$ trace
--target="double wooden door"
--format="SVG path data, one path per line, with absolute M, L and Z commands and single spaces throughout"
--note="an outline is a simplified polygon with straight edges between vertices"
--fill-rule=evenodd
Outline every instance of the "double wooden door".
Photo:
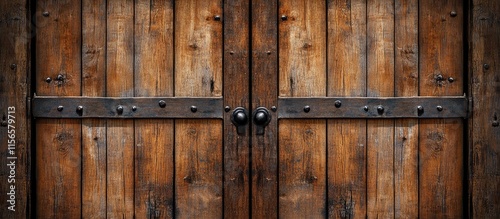
M 34 17 L 36 29 L 35 55 L 36 89 L 33 110 L 36 121 L 35 210 L 38 217 L 89 218 L 299 218 L 346 217 L 365 218 L 462 217 L 467 214 L 466 203 L 464 128 L 464 101 L 465 69 L 464 2 L 457 0 L 442 1 L 426 0 L 316 0 L 251 0 L 166 0 L 162 1 L 130 0 L 83 0 L 79 2 L 60 0 L 36 1 Z M 448 96 L 441 99 L 429 96 Z

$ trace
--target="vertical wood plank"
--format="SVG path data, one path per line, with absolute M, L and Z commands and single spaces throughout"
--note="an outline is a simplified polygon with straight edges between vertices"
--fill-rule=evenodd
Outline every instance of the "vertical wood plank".
M 380 217 L 385 218 L 394 217 L 394 120 L 385 119 L 381 120 L 368 120 L 367 125 L 367 190 L 367 197 L 368 203 L 367 216 L 370 218 Z M 367 96 L 394 96 L 394 1 L 377 0 L 375 1 L 368 1 L 367 10 Z
M 183 218 L 195 217 L 220 218 L 223 214 L 223 190 L 222 131 L 221 121 L 216 120 L 175 120 L 175 193 L 176 217 Z M 199 97 L 222 96 L 222 91 L 222 13 L 222 2 L 218 0 L 209 1 L 203 0 L 176 1 L 175 9 L 175 95 L 179 97 L 195 96 Z M 221 19 L 216 19 L 217 15 Z
M 154 218 L 174 218 L 174 199 L 173 195 L 174 185 L 173 179 L 174 167 L 174 156 L 173 152 L 174 136 L 173 120 L 140 119 L 135 121 L 135 217 Z M 173 96 L 173 59 L 174 55 L 173 48 L 173 1 L 160 1 L 138 0 L 135 5 L 135 96 L 143 97 L 162 96 Z
M 326 120 L 281 120 L 279 126 L 279 217 L 287 218 L 296 217 L 309 217 L 316 218 L 326 216 Z M 292 97 L 326 96 L 326 25 L 324 21 L 326 17 L 326 6 L 324 1 L 281 0 L 279 7 L 279 14 L 288 17 L 279 22 L 279 95 Z
M 459 119 L 428 119 L 420 120 L 419 133 L 419 216 L 423 218 L 434 217 L 440 217 L 459 218 L 464 216 L 463 205 L 464 174 L 463 151 L 463 121 Z M 419 3 L 419 52 L 420 56 L 419 65 L 420 70 L 419 81 L 419 95 L 426 96 L 463 95 L 464 67 L 463 28 L 464 24 L 463 1 L 456 0 L 452 1 L 438 1 L 424 0 Z M 453 83 L 446 79 L 450 77 L 454 78 Z M 438 80 L 439 75 L 443 76 L 444 80 Z M 452 15 L 453 10 L 456 14 Z
M 497 14 L 500 13 L 500 5 L 498 1 L 478 0 L 471 2 L 470 9 L 469 20 L 469 43 L 472 47 L 472 51 L 469 62 L 469 69 L 472 73 L 469 77 L 469 90 L 471 93 L 473 102 L 472 115 L 469 121 L 469 162 L 470 166 L 469 179 L 469 183 L 470 187 L 469 194 L 472 195 L 469 205 L 470 209 L 468 217 L 476 218 L 496 218 L 500 213 L 500 170 L 498 167 L 500 146 L 498 143 L 500 139 L 499 118 L 499 110 L 498 103 L 499 97 L 498 80 L 499 76 L 498 65 L 500 57 L 496 50 L 499 44 L 499 34 L 500 30 L 497 24 Z
M 106 121 L 97 119 L 82 119 L 82 215 L 91 218 L 106 218 Z M 106 0 L 84 0 L 82 4 L 82 96 L 105 96 L 106 81 L 104 80 L 106 67 Z
M 414 119 L 395 119 L 394 148 L 394 216 L 397 218 L 418 218 L 418 120 Z M 418 96 L 418 0 L 403 0 L 399 1 L 395 1 L 395 61 L 395 96 Z
M 328 179 L 328 218 L 366 218 L 366 120 L 346 120 L 328 120 L 328 145 L 327 149 L 328 155 L 327 167 Z M 362 0 L 352 1 L 328 0 L 328 51 L 327 55 L 328 69 L 328 96 L 366 96 L 366 1 Z
M 134 213 L 134 120 L 107 120 L 107 127 L 107 217 L 114 218 L 132 218 Z M 134 75 L 133 31 L 134 5 L 132 0 L 121 1 L 115 0 L 107 1 L 107 32 L 106 71 L 107 75 L 106 82 L 106 88 L 107 96 L 122 97 L 134 95 Z
M 498 124 L 500 117 L 500 108 L 498 103 L 500 99 L 499 84 L 500 73 L 499 69 L 500 55 L 497 50 L 500 46 L 500 27 L 498 24 L 498 16 L 500 13 L 500 2 L 491 0 L 475 0 L 472 4 L 471 28 L 470 41 L 472 45 L 471 64 L 472 76 L 470 76 L 470 88 L 472 92 L 472 97 L 474 101 L 472 118 L 470 122 L 470 152 L 471 173 L 472 209 L 470 209 L 470 216 L 474 218 L 494 218 L 500 216 L 500 170 L 499 166 L 500 160 L 500 128 Z
M 32 216 L 31 213 L 32 199 L 30 191 L 31 177 L 31 122 L 26 108 L 27 104 L 27 97 L 30 93 L 30 61 L 30 41 L 32 36 L 29 33 L 31 14 L 29 5 L 29 1 L 21 0 L 0 2 L 0 47 L 0 80 L 0 122 L 2 123 L 0 127 L 0 141 L 2 145 L 0 152 L 0 175 L 3 179 L 0 188 L 2 192 L 2 197 L 5 197 L 4 203 L 0 209 L 0 218 L 27 218 Z M 12 174 L 11 166 L 6 166 L 11 162 L 15 162 L 15 174 Z M 15 117 L 15 124 L 11 122 L 9 127 L 9 115 Z M 15 203 L 9 203 L 12 197 L 8 193 L 12 194 L 15 193 Z M 12 160 L 7 157 L 16 157 Z M 14 186 L 12 190 L 10 186 Z
M 251 79 L 251 89 L 252 95 L 251 105 L 252 109 L 259 107 L 265 107 L 269 109 L 273 106 L 277 106 L 278 62 L 278 13 L 278 1 L 256 0 L 251 0 L 252 19 L 251 30 L 251 44 L 252 48 L 251 69 L 252 74 Z M 271 111 L 271 121 L 265 129 L 265 135 L 256 135 L 252 133 L 252 149 L 251 154 L 252 158 L 251 213 L 252 218 L 278 218 L 278 159 L 277 114 Z M 253 131 L 256 126 L 252 126 Z
M 225 0 L 224 5 L 224 61 L 223 65 L 224 71 L 224 106 L 229 106 L 233 108 L 240 106 L 249 109 L 249 82 L 250 76 L 249 55 L 249 12 L 250 2 L 247 0 Z M 232 112 L 224 113 L 224 218 L 250 218 L 250 194 L 249 181 L 250 163 L 248 127 L 243 135 L 238 134 L 236 128 L 231 121 Z
M 36 125 L 36 164 L 37 168 L 36 175 L 37 182 L 36 187 L 37 198 L 36 203 L 36 217 L 43 218 L 77 218 L 81 216 L 81 124 L 80 120 L 60 119 L 39 119 Z M 81 76 L 81 5 L 68 2 L 54 0 L 52 1 L 37 2 L 35 14 L 38 28 L 36 38 L 36 93 L 39 95 L 80 96 Z M 58 75 L 62 75 L 62 80 L 55 80 Z M 45 82 L 48 77 L 53 79 L 49 82 Z

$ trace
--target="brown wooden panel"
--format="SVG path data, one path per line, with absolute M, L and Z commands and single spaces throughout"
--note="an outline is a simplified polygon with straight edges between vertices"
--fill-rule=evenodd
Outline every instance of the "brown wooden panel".
M 418 218 L 418 120 L 414 119 L 395 120 L 394 147 L 394 218 Z M 418 96 L 418 0 L 403 0 L 399 1 L 395 1 L 395 61 L 395 96 Z M 428 111 L 433 110 L 431 107 Z
M 280 120 L 279 127 L 279 217 L 287 218 L 296 217 L 311 217 L 315 218 L 325 216 L 326 210 L 326 120 Z M 293 97 L 326 96 L 326 26 L 324 21 L 326 17 L 326 6 L 324 1 L 288 0 L 280 1 L 279 12 L 281 19 L 279 26 L 279 96 Z
M 107 127 L 107 217 L 116 218 L 132 218 L 134 213 L 134 120 L 107 120 Z M 107 2 L 107 23 L 106 84 L 106 92 L 107 96 L 133 96 L 134 92 L 133 84 L 134 84 L 133 66 L 134 58 L 133 48 L 134 40 L 133 24 L 134 12 L 134 5 L 132 0 L 128 0 L 123 2 L 115 0 Z
M 228 106 L 233 109 L 236 107 L 243 107 L 249 110 L 249 81 L 250 77 L 249 58 L 249 9 L 250 5 L 248 0 L 225 0 L 224 5 L 224 78 L 224 106 Z M 250 193 L 249 180 L 250 163 L 248 125 L 243 135 L 238 135 L 236 128 L 231 122 L 232 111 L 224 113 L 224 218 L 250 218 Z
M 31 24 L 30 19 L 31 12 L 28 6 L 29 1 L 21 0 L 13 1 L 0 1 L 0 8 L 0 55 L 0 140 L 2 147 L 0 151 L 0 175 L 3 179 L 0 188 L 2 192 L 2 197 L 5 197 L 0 212 L 0 218 L 26 218 L 31 217 L 31 195 L 30 191 L 31 177 L 31 142 L 30 128 L 31 124 L 27 113 L 27 97 L 30 92 L 30 71 L 30 40 L 31 36 L 28 32 Z M 11 122 L 9 127 L 9 114 L 15 123 Z M 15 166 L 7 166 L 12 162 L 15 162 Z M 11 198 L 13 194 L 15 198 L 13 202 Z M 15 167 L 15 174 L 11 168 Z
M 327 166 L 328 180 L 328 218 L 366 218 L 366 120 L 328 120 L 327 136 L 328 142 L 327 150 L 328 154 Z M 328 51 L 327 55 L 328 69 L 328 96 L 351 96 L 355 97 L 366 96 L 366 1 L 347 1 L 329 0 L 328 5 Z
M 265 107 L 269 109 L 273 106 L 277 106 L 278 60 L 277 42 L 278 30 L 277 21 L 278 23 L 278 1 L 256 0 L 252 0 L 251 3 L 252 18 L 251 33 L 252 58 L 251 69 L 252 74 L 251 79 L 252 88 L 251 86 L 252 97 L 251 104 L 252 110 L 258 107 Z M 252 149 L 251 153 L 252 159 L 252 178 L 251 213 L 254 218 L 278 218 L 278 179 L 277 114 L 271 113 L 272 119 L 266 128 L 264 135 L 256 135 L 252 133 Z M 256 130 L 254 125 L 251 130 Z
M 176 217 L 184 218 L 193 217 L 221 218 L 223 213 L 222 174 L 223 169 L 222 152 L 222 124 L 220 120 L 175 120 L 175 127 L 175 208 Z M 209 1 L 203 0 L 176 1 L 175 9 L 175 96 L 180 97 L 190 96 L 199 97 L 222 96 L 222 2 L 218 0 Z
M 84 119 L 82 122 L 82 215 L 91 218 L 106 218 L 106 162 L 107 158 L 106 153 L 106 121 L 95 119 Z M 84 0 L 82 3 L 82 96 L 105 96 L 106 83 L 105 79 L 106 61 L 106 1 L 102 0 Z
M 36 165 L 37 169 L 36 174 L 37 183 L 36 188 L 37 197 L 36 204 L 36 217 L 47 218 L 72 218 L 81 217 L 81 124 L 79 120 L 60 119 L 43 120 L 36 120 Z M 80 95 L 81 75 L 81 5 L 58 1 L 37 2 L 35 14 L 37 24 L 36 47 L 36 93 L 43 95 Z M 49 76 L 52 80 L 46 80 Z
M 459 119 L 441 120 L 427 120 L 420 120 L 419 133 L 419 216 L 424 218 L 433 217 L 441 217 L 458 218 L 463 217 L 464 196 L 463 191 L 464 187 L 463 138 L 463 121 Z M 463 67 L 464 54 L 463 41 L 463 28 L 464 24 L 463 1 L 458 0 L 450 1 L 440 1 L 424 0 L 419 2 L 419 66 L 420 70 L 419 77 L 419 89 L 420 95 L 433 95 L 437 96 L 448 95 L 463 95 L 464 72 Z M 439 75 L 443 76 L 444 80 L 439 80 Z M 446 80 L 453 77 L 453 81 Z
M 367 200 L 367 217 L 371 218 L 379 217 L 383 218 L 394 217 L 394 120 L 383 120 L 368 120 L 367 125 Z M 367 96 L 394 96 L 394 1 L 380 0 L 367 2 Z
M 470 122 L 470 131 L 469 160 L 471 171 L 469 176 L 471 185 L 472 199 L 470 214 L 473 218 L 494 218 L 500 216 L 500 170 L 499 166 L 500 160 L 500 128 L 499 124 L 500 114 L 500 108 L 498 103 L 500 99 L 500 93 L 498 81 L 500 77 L 499 65 L 500 61 L 500 54 L 497 49 L 500 48 L 500 26 L 497 21 L 500 13 L 500 2 L 491 0 L 475 0 L 470 7 L 473 8 L 472 13 L 470 41 L 472 45 L 471 62 L 471 68 L 470 85 L 472 97 L 474 101 L 472 118 Z
M 174 178 L 174 156 L 173 152 L 174 132 L 173 120 L 140 119 L 135 121 L 135 209 L 134 216 L 146 218 L 174 218 Z M 141 0 L 135 2 L 135 32 L 134 36 L 135 68 L 135 96 L 143 97 L 162 96 L 173 96 L 173 11 L 173 1 L 151 1 Z

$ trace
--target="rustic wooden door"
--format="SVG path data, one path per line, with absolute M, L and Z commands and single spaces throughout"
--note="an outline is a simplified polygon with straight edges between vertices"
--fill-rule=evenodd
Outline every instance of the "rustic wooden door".
M 423 0 L 326 1 L 290 0 L 271 1 L 259 0 L 211 0 L 147 1 L 83 0 L 79 3 L 61 0 L 36 1 L 34 17 L 37 28 L 34 57 L 36 96 L 33 100 L 33 114 L 36 119 L 35 157 L 36 163 L 35 209 L 37 217 L 140 218 L 299 218 L 346 217 L 365 218 L 462 217 L 467 215 L 465 174 L 464 119 L 467 114 L 467 99 L 463 95 L 466 82 L 464 3 L 458 0 L 443 1 Z

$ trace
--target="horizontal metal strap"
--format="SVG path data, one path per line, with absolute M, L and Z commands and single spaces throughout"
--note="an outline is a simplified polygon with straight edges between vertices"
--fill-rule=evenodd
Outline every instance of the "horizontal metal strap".
M 32 113 L 35 118 L 223 118 L 223 101 L 222 97 L 206 98 L 187 98 L 173 97 L 92 97 L 70 96 L 34 96 L 32 103 Z
M 467 98 L 464 96 L 443 96 L 439 97 L 419 96 L 413 97 L 331 97 L 309 98 L 278 98 L 278 118 L 284 119 L 287 118 L 364 118 L 368 119 L 383 118 L 467 118 Z

